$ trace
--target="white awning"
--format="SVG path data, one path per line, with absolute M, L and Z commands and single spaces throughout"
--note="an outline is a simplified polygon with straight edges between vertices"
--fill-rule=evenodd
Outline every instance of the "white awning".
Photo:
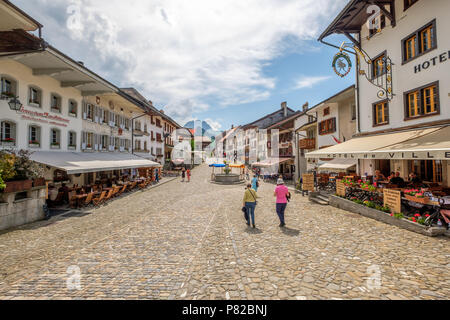
M 357 165 L 357 160 L 355 159 L 333 159 L 333 160 L 326 162 L 323 164 L 319 166 L 319 170 L 322 171 L 334 171 L 332 170 L 339 171 L 345 171 Z
M 433 128 L 417 130 L 355 138 L 346 142 L 327 148 L 321 150 L 317 150 L 306 154 L 306 158 L 339 159 L 381 159 L 428 160 L 450 160 L 450 127 L 440 127 L 438 128 Z
M 131 154 L 123 153 L 98 153 L 100 152 L 90 153 L 64 152 L 50 152 L 41 151 L 35 152 L 31 155 L 31 160 L 52 167 L 66 171 L 69 174 L 75 174 L 117 170 L 126 169 L 141 168 L 156 167 L 160 165 L 155 162 L 141 158 Z
M 270 158 L 262 161 L 251 164 L 254 167 L 271 167 L 294 159 L 290 158 Z

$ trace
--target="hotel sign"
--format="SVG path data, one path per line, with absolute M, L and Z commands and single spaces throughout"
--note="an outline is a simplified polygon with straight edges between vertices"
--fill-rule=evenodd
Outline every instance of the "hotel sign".
M 67 127 L 70 122 L 70 120 L 57 115 L 53 115 L 48 113 L 49 112 L 39 112 L 25 109 L 23 106 L 19 111 L 22 115 L 22 119 L 26 120 L 39 122 L 41 123 L 45 123 L 58 126 Z
M 450 160 L 450 150 L 431 150 L 429 151 L 419 151 L 415 152 L 407 151 L 394 151 L 378 152 L 356 153 L 346 153 L 332 154 L 334 153 L 326 154 L 314 155 L 315 158 L 342 159 L 373 159 L 390 160 L 388 159 L 397 160 Z M 308 155 L 305 156 L 308 158 Z
M 423 64 L 416 65 L 414 68 L 414 73 L 419 73 L 423 70 L 425 70 L 431 67 L 431 66 L 435 66 L 439 63 L 443 63 L 449 60 L 450 60 L 450 51 L 443 53 L 438 56 L 435 57 L 422 63 Z

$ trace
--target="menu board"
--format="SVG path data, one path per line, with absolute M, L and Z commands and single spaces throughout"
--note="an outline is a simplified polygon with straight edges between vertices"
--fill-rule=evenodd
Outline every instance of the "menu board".
M 342 180 L 337 180 L 336 183 L 336 195 L 338 196 L 345 197 L 346 195 L 346 187 Z
M 390 208 L 393 214 L 394 213 L 400 213 L 401 211 L 401 191 L 388 189 L 384 189 L 384 205 Z
M 303 191 L 308 191 L 313 192 L 315 191 L 314 174 L 304 174 L 302 178 L 303 180 Z

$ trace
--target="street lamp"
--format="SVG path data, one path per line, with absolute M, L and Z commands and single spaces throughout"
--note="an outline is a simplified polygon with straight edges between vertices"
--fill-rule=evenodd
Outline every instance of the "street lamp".
M 23 104 L 19 101 L 18 97 L 13 97 L 8 103 L 10 109 L 17 112 L 18 111 L 22 108 Z
M 135 135 L 134 132 L 134 121 L 138 119 L 147 115 L 147 113 L 145 113 L 131 119 L 132 129 L 132 142 L 131 144 L 132 154 L 134 154 L 134 137 L 142 137 L 142 135 Z

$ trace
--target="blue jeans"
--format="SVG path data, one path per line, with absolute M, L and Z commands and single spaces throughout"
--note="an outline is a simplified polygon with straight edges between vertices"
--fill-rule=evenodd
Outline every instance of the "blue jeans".
M 255 223 L 255 213 L 256 203 L 254 202 L 246 202 L 245 207 L 246 207 L 249 219 L 248 223 L 249 222 L 250 224 L 250 218 L 254 227 Z
M 276 211 L 280 220 L 280 223 L 284 225 L 285 223 L 285 216 L 284 218 L 286 207 L 287 207 L 287 203 L 277 203 L 276 206 Z

